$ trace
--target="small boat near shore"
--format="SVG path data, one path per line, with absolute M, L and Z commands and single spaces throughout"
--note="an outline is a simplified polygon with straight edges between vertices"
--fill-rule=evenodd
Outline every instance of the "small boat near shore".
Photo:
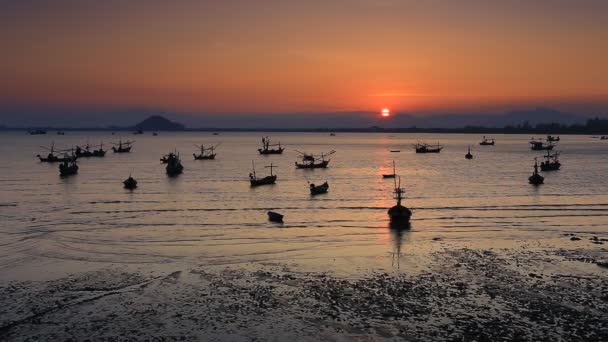
M 78 157 L 74 155 L 68 155 L 66 152 L 71 150 L 55 150 L 54 141 L 49 148 L 43 146 L 39 146 L 49 152 L 46 157 L 39 154 L 35 157 L 39 158 L 40 162 L 51 163 L 69 161 L 75 161 Z M 60 152 L 64 152 L 64 156 L 62 158 L 57 154 Z
M 395 197 L 397 201 L 396 205 L 390 208 L 387 212 L 389 216 L 391 222 L 391 226 L 395 228 L 405 228 L 409 226 L 410 219 L 412 215 L 412 211 L 408 208 L 402 205 L 403 195 L 405 191 L 404 189 L 400 187 L 400 176 L 397 184 L 397 179 L 395 179 L 394 191 Z
M 532 175 L 527 179 L 529 179 L 529 183 L 533 185 L 539 185 L 544 183 L 544 177 L 539 174 L 538 171 L 538 164 L 535 158 L 534 169 L 534 171 Z
M 269 221 L 273 222 L 282 223 L 283 223 L 283 221 L 284 215 L 272 211 L 268 211 L 267 213 Z
M 271 144 L 270 138 L 267 136 L 262 138 L 262 148 L 258 150 L 259 154 L 263 155 L 276 154 L 282 154 L 285 149 L 285 148 L 281 147 L 281 146 L 280 142 L 276 144 Z M 279 146 L 276 148 L 269 148 L 272 146 Z
M 312 182 L 309 186 L 311 195 L 317 195 L 327 193 L 329 188 L 328 182 L 327 181 L 320 185 L 318 185 L 318 186 L 313 183 Z
M 138 187 L 137 186 L 138 183 L 130 174 L 128 178 L 127 179 L 123 181 L 124 188 L 131 190 L 133 190 Z
M 277 175 L 273 175 L 273 171 L 272 171 L 276 166 L 275 167 L 272 163 L 268 166 L 265 166 L 265 168 L 270 168 L 270 175 L 262 178 L 258 178 L 255 169 L 255 165 L 253 161 L 252 162 L 252 173 L 249 174 L 250 183 L 251 187 L 252 187 L 264 185 L 276 184 L 275 183 L 277 179 Z
M 546 139 L 549 142 L 558 142 L 560 141 L 560 137 L 558 136 L 554 136 L 548 135 Z
M 31 130 L 27 132 L 31 135 L 43 135 L 47 134 L 47 131 L 43 130 Z
M 416 153 L 440 153 L 444 146 L 439 144 L 431 145 L 433 144 L 421 143 L 420 142 L 413 145 Z

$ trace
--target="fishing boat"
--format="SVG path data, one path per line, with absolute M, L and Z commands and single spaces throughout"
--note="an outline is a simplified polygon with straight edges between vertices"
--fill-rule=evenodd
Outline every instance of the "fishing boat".
M 61 131 L 57 131 L 56 134 L 59 135 L 65 135 L 65 132 Z
M 219 144 L 205 148 L 203 144 L 199 145 L 201 146 L 195 145 L 195 146 L 200 149 L 200 153 L 198 155 L 194 153 L 193 154 L 194 159 L 197 160 L 211 160 L 215 159 L 216 155 L 217 154 L 213 151 L 221 144 Z
M 417 143 L 413 145 L 415 148 L 416 153 L 440 153 L 444 146 L 439 144 L 431 145 L 432 144 L 421 143 Z
M 82 147 L 80 146 L 76 146 L 75 153 L 76 156 L 80 158 L 81 157 L 104 157 L 106 153 L 106 152 L 103 148 L 103 142 L 99 145 L 93 146 L 88 143 Z M 94 147 L 99 147 L 99 149 L 95 149 L 91 150 L 91 147 L 96 148 Z
M 484 136 L 483 135 L 483 139 L 479 144 L 479 145 L 484 146 L 491 146 L 495 145 L 495 140 L 493 139 L 488 139 Z
M 152 135 L 154 136 L 158 136 L 158 133 L 157 132 L 153 132 Z
M 59 166 L 60 176 L 66 176 L 73 175 L 77 174 L 79 168 L 76 162 L 76 158 L 73 154 L 71 159 L 67 154 L 64 156 L 64 160 Z
M 167 154 L 165 155 L 164 155 L 160 158 L 160 162 L 163 164 L 167 164 L 169 159 L 169 155 Z
M 283 146 L 282 148 L 280 142 L 277 144 L 271 144 L 271 142 L 268 136 L 262 138 L 262 148 L 257 150 L 259 153 L 263 155 L 274 154 L 282 154 L 284 150 Z M 278 148 L 269 148 L 272 146 L 278 146 Z
M 560 153 L 558 152 L 551 153 L 550 151 L 547 151 L 547 153 L 544 157 L 545 159 L 542 163 L 541 161 L 540 167 L 541 171 L 552 171 L 559 170 L 561 166 L 561 164 L 559 161 L 558 157 Z
M 217 135 L 216 136 L 220 134 L 216 132 L 214 132 L 213 135 Z
M 471 153 L 471 149 L 469 145 L 467 154 L 465 154 L 465 158 L 469 160 L 473 159 L 473 155 Z
M 311 195 L 316 195 L 320 194 L 327 193 L 329 188 L 328 182 L 327 181 L 320 185 L 318 185 L 318 186 L 313 183 L 312 182 L 309 186 Z
M 556 142 L 560 141 L 560 137 L 558 136 L 554 136 L 548 135 L 546 139 L 549 142 Z
M 31 135 L 42 135 L 47 134 L 47 131 L 43 130 L 31 130 L 27 132 Z
M 395 150 L 390 150 L 391 153 L 398 153 L 401 151 L 399 150 L 393 149 Z
M 405 190 L 400 187 L 400 176 L 398 182 L 395 177 L 394 194 L 397 201 L 396 205 L 390 208 L 387 213 L 388 213 L 392 225 L 397 227 L 402 226 L 409 224 L 410 219 L 412 215 L 412 211 L 406 207 L 401 204 Z
M 336 134 L 334 133 L 330 133 L 330 136 L 336 136 Z
M 135 189 L 136 188 L 138 183 L 130 174 L 128 178 L 127 179 L 123 181 L 124 187 L 125 188 L 131 190 Z
M 53 141 L 50 147 L 51 148 L 48 148 L 44 146 L 39 146 L 42 148 L 48 151 L 49 152 L 46 156 L 42 156 L 39 154 L 36 156 L 39 158 L 40 162 L 44 162 L 51 163 L 69 161 L 76 160 L 77 156 L 73 156 L 65 154 L 65 152 L 69 151 L 70 150 L 55 150 L 54 143 Z M 59 151 L 60 152 L 64 152 L 64 155 L 63 157 L 58 156 Z
M 116 146 L 112 146 L 112 149 L 114 153 L 127 153 L 131 151 L 132 145 L 135 141 L 130 141 L 128 140 L 124 142 L 123 143 L 120 139 L 118 143 L 113 143 L 111 144 Z
M 529 183 L 534 185 L 538 185 L 543 184 L 544 180 L 544 177 L 539 174 L 538 171 L 538 164 L 535 157 L 534 171 L 533 173 L 529 178 Z
M 551 150 L 553 149 L 555 145 L 551 142 L 546 143 L 540 139 L 532 139 L 529 143 L 531 146 L 531 150 L 537 151 L 544 150 Z
M 283 221 L 284 215 L 272 211 L 268 211 L 267 213 L 269 220 L 270 221 L 279 223 L 283 223 Z
M 326 153 L 314 154 L 307 153 L 295 150 L 300 154 L 302 159 L 302 163 L 295 162 L 296 168 L 301 169 L 327 168 L 327 167 L 331 159 L 324 159 L 327 157 L 335 153 L 335 149 Z
M 608 136 L 602 136 L 601 135 L 600 140 L 608 140 Z
M 175 153 L 172 152 L 167 155 L 167 159 L 166 174 L 170 177 L 176 176 L 182 173 L 184 169 L 179 156 L 179 153 L 175 152 Z
M 393 173 L 389 174 L 384 174 L 381 176 L 385 179 L 394 178 L 396 177 L 395 167 L 395 163 L 393 160 Z
M 250 183 L 251 187 L 259 186 L 264 185 L 275 184 L 277 177 L 278 176 L 274 175 L 272 170 L 277 166 L 275 166 L 271 163 L 269 166 L 265 166 L 265 168 L 270 168 L 270 176 L 267 176 L 262 178 L 258 178 L 255 169 L 255 165 L 253 161 L 252 162 L 252 173 L 249 174 Z

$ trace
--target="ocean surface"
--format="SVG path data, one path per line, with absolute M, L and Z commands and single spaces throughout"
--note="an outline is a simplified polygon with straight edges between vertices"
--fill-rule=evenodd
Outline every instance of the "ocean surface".
M 424 268 L 424 258 L 436 248 L 488 246 L 509 248 L 513 242 L 542 243 L 561 240 L 565 233 L 604 233 L 608 224 L 608 142 L 585 136 L 562 136 L 556 150 L 561 151 L 562 170 L 545 173 L 545 184 L 536 188 L 527 183 L 535 159 L 543 153 L 529 150 L 529 135 L 495 135 L 497 146 L 479 146 L 480 135 L 452 134 L 383 134 L 272 133 L 270 138 L 287 148 L 282 155 L 261 156 L 257 153 L 263 133 L 222 133 L 216 136 L 206 132 L 123 135 L 123 139 L 136 140 L 132 153 L 116 154 L 109 151 L 104 158 L 82 158 L 78 175 L 60 179 L 57 164 L 39 163 L 35 154 L 46 154 L 42 147 L 54 142 L 57 149 L 103 141 L 106 149 L 120 137 L 109 132 L 67 132 L 64 137 L 53 134 L 31 136 L 23 132 L 0 133 L 0 246 L 0 276 L 3 280 L 48 278 L 109 265 L 134 265 L 146 267 L 180 264 L 205 265 L 243 265 L 261 263 L 283 263 L 295 269 L 328 271 L 350 275 L 395 268 L 395 252 L 404 272 Z M 393 205 L 393 180 L 381 178 L 383 173 L 391 173 L 393 159 L 406 192 L 406 205 L 414 209 L 411 231 L 399 232 L 390 229 L 386 210 Z M 293 164 L 300 159 L 296 150 L 314 153 L 336 150 L 327 169 L 297 170 Z M 158 158 L 174 149 L 180 153 L 186 171 L 176 178 L 168 178 Z M 253 159 L 259 176 L 268 173 L 267 165 L 276 165 L 277 185 L 250 188 L 248 178 Z M 196 144 L 219 144 L 216 160 L 192 160 Z M 418 141 L 443 144 L 446 148 L 439 154 L 415 154 L 411 145 Z M 319 184 L 328 180 L 330 193 L 310 197 L 307 181 Z M 283 225 L 269 222 L 266 213 L 270 209 L 286 215 Z M 121 182 L 131 174 L 140 183 L 135 191 L 124 190 Z M 474 160 L 463 158 L 470 144 Z

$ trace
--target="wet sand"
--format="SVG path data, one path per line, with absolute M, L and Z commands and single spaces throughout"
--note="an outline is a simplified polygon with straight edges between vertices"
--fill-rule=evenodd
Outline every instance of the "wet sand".
M 226 266 L 170 266 L 166 269 L 113 265 L 89 272 L 79 272 L 55 279 L 36 281 L 9 281 L 0 283 L 0 340 L 29 341 L 141 341 L 203 340 L 208 341 L 342 341 L 353 340 L 366 341 L 387 340 L 400 341 L 435 340 L 455 341 L 540 340 L 595 341 L 608 340 L 608 254 L 606 237 L 566 234 L 560 239 L 567 248 L 530 247 L 529 243 L 510 248 L 459 248 L 437 239 L 445 247 L 431 253 L 422 272 L 373 272 L 355 277 L 321 272 L 306 272 L 283 263 L 254 263 Z M 402 263 L 407 263 L 405 256 L 387 255 Z

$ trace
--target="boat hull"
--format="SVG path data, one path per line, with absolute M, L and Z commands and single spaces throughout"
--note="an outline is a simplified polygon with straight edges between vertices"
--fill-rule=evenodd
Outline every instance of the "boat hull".
M 280 148 L 278 149 L 258 149 L 259 154 L 263 155 L 276 154 L 282 154 L 285 148 Z
M 266 185 L 275 184 L 277 177 L 278 176 L 274 175 L 272 176 L 268 176 L 263 178 L 255 179 L 250 179 L 250 183 L 251 187 Z
M 443 148 L 416 148 L 416 153 L 440 153 L 442 149 Z
M 301 169 L 306 169 L 323 168 L 327 168 L 328 165 L 330 161 L 328 160 L 318 163 L 314 163 L 302 164 L 295 162 L 295 164 L 296 168 Z
M 328 192 L 329 186 L 327 182 L 326 182 L 321 185 L 317 186 L 314 186 L 310 187 L 310 192 L 312 196 L 316 195 L 323 194 Z
M 281 223 L 283 222 L 284 215 L 272 211 L 268 211 L 267 213 L 269 220 L 269 221 Z
M 113 152 L 116 153 L 129 153 L 131 151 L 131 147 L 122 148 L 118 148 L 112 147 Z
M 555 171 L 560 169 L 561 165 L 562 164 L 558 162 L 556 163 L 543 163 L 540 165 L 540 169 L 543 171 Z
M 216 154 L 206 155 L 199 155 L 193 154 L 194 159 L 197 160 L 211 160 L 215 159 Z
M 538 174 L 533 174 L 533 175 L 529 177 L 529 183 L 533 185 L 539 185 L 544 183 L 544 177 L 543 177 Z
M 74 175 L 78 173 L 78 166 L 74 164 L 75 165 L 66 166 L 63 164 L 62 163 L 59 167 L 60 172 L 60 176 L 67 176 Z
M 409 223 L 412 213 L 410 209 L 401 205 L 396 205 L 391 208 L 387 212 L 391 221 L 391 222 L 398 223 Z

